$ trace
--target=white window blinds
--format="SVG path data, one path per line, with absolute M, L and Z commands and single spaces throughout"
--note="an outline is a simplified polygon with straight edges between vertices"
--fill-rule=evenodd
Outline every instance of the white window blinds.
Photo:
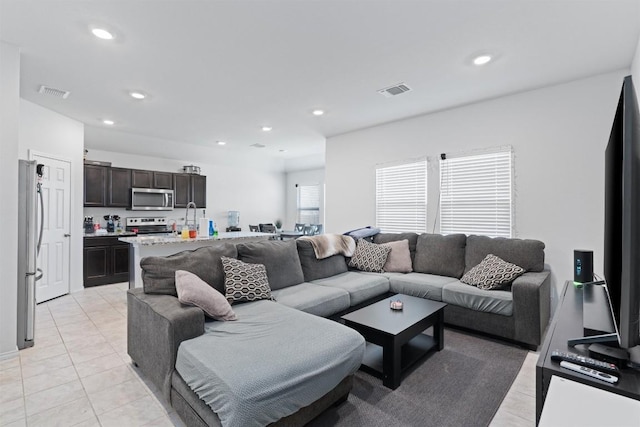
M 297 216 L 297 222 L 304 224 L 320 224 L 320 185 L 298 185 Z
M 376 226 L 380 228 L 382 232 L 413 232 L 422 233 L 426 231 L 427 163 L 426 158 L 418 161 L 387 167 L 377 167 L 376 172 Z
M 449 158 L 440 161 L 440 208 L 441 212 L 440 229 L 442 234 L 460 233 L 485 235 L 493 237 L 512 237 L 512 152 L 510 148 L 506 148 L 497 152 L 477 155 Z

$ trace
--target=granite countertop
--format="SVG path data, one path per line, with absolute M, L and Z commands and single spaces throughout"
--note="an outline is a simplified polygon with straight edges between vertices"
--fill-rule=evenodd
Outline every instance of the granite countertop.
M 140 235 L 133 237 L 122 237 L 118 240 L 135 245 L 149 246 L 154 245 L 180 244 L 197 242 L 223 240 L 240 239 L 250 239 L 258 237 L 272 237 L 277 236 L 272 233 L 250 232 L 226 232 L 224 233 L 220 233 L 216 236 L 196 237 L 197 238 L 182 239 L 179 233 L 178 235 L 169 234 Z
M 99 234 L 93 233 L 84 233 L 84 237 L 90 238 L 97 237 L 117 237 L 132 236 L 136 236 L 136 233 L 124 231 L 120 232 L 115 232 L 97 233 Z

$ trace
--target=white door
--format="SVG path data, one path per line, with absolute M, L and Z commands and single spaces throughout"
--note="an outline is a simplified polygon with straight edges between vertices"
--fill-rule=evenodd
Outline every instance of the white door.
M 44 272 L 42 278 L 36 282 L 36 302 L 40 303 L 69 293 L 70 287 L 69 280 L 70 258 L 70 171 L 71 167 L 69 161 L 48 157 L 42 154 L 30 156 L 44 165 L 42 181 L 42 190 L 44 211 L 42 243 L 36 265 Z

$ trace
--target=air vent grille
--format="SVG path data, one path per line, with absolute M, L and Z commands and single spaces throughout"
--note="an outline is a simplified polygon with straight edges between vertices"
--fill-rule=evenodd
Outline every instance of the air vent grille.
M 41 85 L 38 92 L 45 95 L 48 95 L 64 99 L 66 99 L 69 97 L 70 93 L 69 91 L 62 90 L 50 87 L 43 85 Z
M 396 96 L 409 91 L 412 89 L 409 87 L 404 83 L 398 83 L 396 85 L 379 90 L 378 91 L 378 92 L 386 97 L 389 97 Z
M 258 148 L 264 148 L 267 146 L 259 143 L 254 143 L 256 144 L 252 144 L 251 147 Z

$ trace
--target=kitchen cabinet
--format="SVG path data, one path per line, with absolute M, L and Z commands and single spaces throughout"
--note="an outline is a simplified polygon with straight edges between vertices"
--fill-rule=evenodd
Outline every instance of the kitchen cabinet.
M 88 287 L 114 283 L 124 282 L 129 280 L 129 243 L 119 242 L 118 237 L 84 237 L 83 261 L 84 281 L 84 287 Z
M 162 189 L 173 189 L 173 174 L 169 172 L 165 172 L 153 171 L 153 188 Z
M 132 170 L 132 187 L 137 188 L 152 188 L 153 182 L 153 171 L 141 170 Z
M 84 165 L 84 206 L 89 207 L 101 207 L 106 205 L 107 175 L 107 166 Z
M 108 168 L 108 201 L 107 206 L 112 207 L 128 207 L 130 202 L 129 197 L 130 199 L 131 177 L 131 170 L 123 168 L 112 168 Z
M 174 198 L 174 207 L 179 208 L 185 208 L 190 200 L 195 203 L 197 208 L 206 208 L 206 176 L 191 174 L 173 174 Z

